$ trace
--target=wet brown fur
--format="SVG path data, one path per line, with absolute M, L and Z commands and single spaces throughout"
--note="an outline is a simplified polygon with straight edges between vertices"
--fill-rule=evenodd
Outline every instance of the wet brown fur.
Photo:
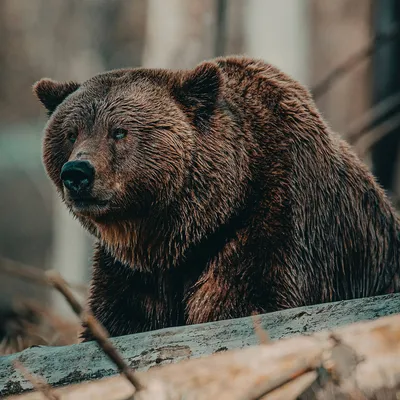
M 36 84 L 35 92 L 50 113 L 44 141 L 44 163 L 48 173 L 67 205 L 87 229 L 98 238 L 95 252 L 90 307 L 113 336 L 172 326 L 238 317 L 305 305 L 381 294 L 399 290 L 399 222 L 391 205 L 369 171 L 342 140 L 326 126 L 306 89 L 276 68 L 261 61 L 240 57 L 227 57 L 205 62 L 192 71 L 132 69 L 113 71 L 99 75 L 81 85 L 43 80 Z M 99 199 L 111 198 L 108 210 L 82 215 L 74 210 L 65 193 L 59 177 L 62 164 L 72 159 L 89 159 L 97 169 L 93 192 Z M 121 143 L 114 143 L 109 135 L 110 128 L 122 124 L 130 133 Z M 66 139 L 71 129 L 79 133 L 77 141 L 73 146 Z

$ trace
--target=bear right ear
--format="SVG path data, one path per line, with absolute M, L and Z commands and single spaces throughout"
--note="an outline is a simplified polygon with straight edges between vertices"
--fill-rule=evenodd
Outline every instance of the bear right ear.
M 80 87 L 80 84 L 76 82 L 57 82 L 50 79 L 43 79 L 34 84 L 33 89 L 34 93 L 47 110 L 49 116 L 53 113 L 56 108 L 64 101 L 66 97 L 75 91 Z
M 205 128 L 209 120 L 213 113 L 221 93 L 222 79 L 222 75 L 218 65 L 211 62 L 204 62 L 193 70 L 183 76 L 182 80 L 174 89 L 174 94 L 176 98 L 183 106 L 185 110 L 190 116 L 194 124 L 201 128 Z

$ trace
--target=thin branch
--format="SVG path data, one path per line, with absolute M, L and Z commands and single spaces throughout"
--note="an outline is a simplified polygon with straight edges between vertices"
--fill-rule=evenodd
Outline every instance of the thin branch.
M 80 324 L 72 322 L 65 320 L 49 309 L 43 306 L 39 303 L 32 299 L 18 299 L 15 303 L 15 308 L 21 308 L 25 310 L 28 310 L 39 316 L 48 323 L 48 324 L 57 334 L 50 340 L 45 339 L 45 343 L 51 345 L 55 343 L 55 336 L 61 345 L 66 345 L 70 344 L 71 340 L 70 336 L 73 331 L 77 333 L 73 336 L 77 336 L 78 328 Z M 26 327 L 27 323 L 23 321 L 23 323 Z
M 4 273 L 8 275 L 23 279 L 33 283 L 48 287 L 49 283 L 48 280 L 44 274 L 43 270 L 36 267 L 31 266 L 0 256 L 0 273 Z M 73 284 L 69 284 L 73 289 L 83 293 L 87 293 L 87 288 L 85 285 Z
M 261 319 L 260 315 L 254 314 L 253 313 L 252 318 L 253 324 L 256 335 L 258 338 L 261 345 L 264 345 L 272 343 L 271 342 L 267 332 L 261 326 Z
M 101 324 L 95 319 L 93 315 L 88 313 L 83 316 L 82 321 L 87 325 L 98 344 L 107 355 L 115 364 L 118 368 L 121 373 L 123 373 L 135 388 L 138 391 L 143 390 L 144 386 L 137 377 L 131 368 L 125 362 L 120 354 L 117 350 L 112 344 L 110 340 L 107 332 Z
M 125 376 L 137 391 L 143 390 L 144 386 L 130 367 L 126 363 L 118 351 L 113 345 L 109 339 L 108 333 L 102 325 L 89 313 L 85 311 L 72 292 L 69 288 L 67 282 L 62 278 L 60 274 L 54 271 L 48 271 L 46 274 L 47 278 L 51 285 L 62 294 L 73 310 L 77 315 L 87 326 L 98 344 L 104 352 L 117 367 L 121 373 L 125 375 Z
M 117 350 L 109 340 L 109 335 L 99 322 L 92 316 L 84 311 L 82 306 L 73 293 L 68 284 L 58 272 L 50 270 L 46 272 L 34 267 L 22 266 L 18 263 L 8 260 L 0 256 L 0 271 L 12 275 L 27 279 L 32 282 L 43 285 L 53 287 L 62 294 L 77 316 L 85 323 L 86 323 L 94 338 L 105 353 L 115 364 L 121 373 L 123 373 L 136 390 L 138 391 L 144 388 L 132 370 L 125 362 Z
M 279 376 L 279 377 L 262 382 L 251 389 L 243 399 L 244 400 L 258 400 L 289 382 L 306 373 L 314 370 L 317 365 L 310 365 L 310 361 L 301 360 L 297 360 L 292 368 L 290 368 Z
M 365 157 L 366 153 L 378 142 L 384 137 L 391 133 L 400 127 L 400 112 L 392 117 L 386 120 L 381 124 L 377 127 L 369 131 L 364 134 L 353 144 L 354 148 L 357 153 L 361 158 Z
M 77 316 L 80 317 L 84 310 L 79 301 L 75 297 L 73 293 L 70 289 L 67 283 L 61 276 L 58 272 L 52 270 L 44 272 L 44 275 L 49 283 L 51 285 L 58 291 L 62 294 Z
M 400 105 L 400 93 L 397 93 L 384 99 L 364 113 L 361 117 L 352 122 L 344 135 L 349 143 L 352 144 L 358 140 L 367 132 L 372 129 L 379 119 L 380 119 Z
M 400 31 L 394 28 L 395 29 L 390 29 L 386 32 L 376 35 L 367 46 L 352 55 L 344 62 L 334 69 L 320 82 L 314 86 L 311 90 L 315 99 L 317 99 L 327 92 L 335 82 L 361 63 L 363 61 L 370 57 L 382 46 L 398 38 Z
M 48 385 L 45 381 L 38 377 L 31 374 L 23 365 L 20 361 L 14 360 L 13 364 L 15 369 L 20 371 L 23 377 L 32 384 L 33 388 L 37 391 L 43 394 L 44 397 L 50 400 L 58 400 L 61 398 L 56 394 L 55 394 L 50 385 Z

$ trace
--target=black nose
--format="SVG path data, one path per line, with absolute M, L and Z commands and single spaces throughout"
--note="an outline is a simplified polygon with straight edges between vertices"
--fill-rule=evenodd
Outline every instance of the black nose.
M 60 176 L 62 180 L 65 187 L 71 192 L 75 194 L 86 190 L 90 187 L 94 180 L 94 168 L 89 161 L 71 161 L 64 164 L 62 168 Z

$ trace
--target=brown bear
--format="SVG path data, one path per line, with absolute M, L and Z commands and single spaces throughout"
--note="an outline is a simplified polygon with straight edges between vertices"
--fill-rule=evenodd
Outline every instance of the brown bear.
M 204 62 L 191 71 L 176 71 L 157 69 L 123 69 L 100 74 L 81 84 L 73 82 L 62 83 L 44 79 L 35 84 L 34 91 L 49 113 L 43 146 L 44 165 L 66 206 L 97 239 L 89 304 L 91 310 L 113 336 L 173 326 L 234 318 L 312 304 L 377 295 L 399 290 L 399 221 L 389 201 L 367 168 L 341 139 L 328 128 L 306 89 L 276 68 L 261 61 L 243 57 L 226 57 Z M 87 341 L 91 338 L 87 331 L 82 335 Z

